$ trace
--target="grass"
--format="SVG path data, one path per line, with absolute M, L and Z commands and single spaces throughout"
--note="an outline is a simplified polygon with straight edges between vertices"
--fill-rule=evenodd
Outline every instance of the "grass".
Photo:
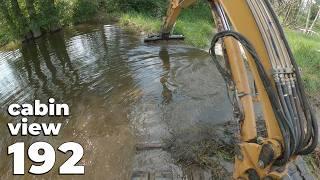
M 208 5 L 204 3 L 197 3 L 196 5 L 190 8 L 183 10 L 179 18 L 176 23 L 175 29 L 174 30 L 174 34 L 181 34 L 185 35 L 187 43 L 200 48 L 208 47 L 211 38 L 212 38 L 214 30 L 214 23 L 211 12 Z M 144 13 L 130 12 L 125 13 L 121 14 L 120 13 L 119 22 L 122 26 L 132 25 L 136 28 L 145 32 L 149 34 L 158 33 L 160 29 L 162 21 L 162 18 L 156 17 Z
M 154 17 L 139 13 L 133 12 L 128 12 L 130 13 L 125 13 L 120 15 L 119 20 L 119 24 L 123 26 L 127 26 L 128 25 L 133 26 L 138 29 L 138 30 L 143 31 L 149 34 L 158 32 L 161 26 L 161 24 L 162 22 L 158 19 Z
M 320 37 L 312 36 L 307 36 L 301 33 L 288 30 L 286 33 L 290 46 L 294 54 L 296 60 L 299 66 L 301 67 L 302 71 L 302 77 L 304 81 L 307 91 L 310 95 L 319 95 L 320 85 Z
M 21 46 L 21 42 L 16 40 L 12 41 L 10 41 L 10 42 L 4 45 L 0 46 L 0 51 L 11 51 L 16 49 L 20 47 Z

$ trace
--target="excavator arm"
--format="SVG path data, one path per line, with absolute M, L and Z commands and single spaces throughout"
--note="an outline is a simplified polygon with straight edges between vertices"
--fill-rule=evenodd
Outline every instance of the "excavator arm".
M 184 38 L 184 36 L 180 35 L 173 35 L 172 33 L 177 19 L 180 13 L 183 8 L 186 8 L 195 3 L 198 0 L 171 0 L 168 6 L 167 12 L 165 18 L 164 16 L 164 21 L 159 34 L 157 35 L 152 35 L 145 39 L 144 41 L 147 42 L 151 42 L 161 40 L 183 40 Z
M 213 38 L 210 52 L 215 63 L 226 80 L 230 80 L 230 88 L 234 90 L 238 108 L 235 114 L 240 126 L 240 136 L 235 152 L 234 179 L 282 179 L 286 173 L 287 165 L 299 155 L 307 154 L 313 151 L 317 145 L 318 133 L 317 121 L 305 94 L 303 85 L 298 68 L 278 20 L 267 0 L 208 0 L 212 11 L 218 32 Z M 182 9 L 192 5 L 197 0 L 171 0 L 160 34 L 145 41 L 162 40 L 168 40 L 172 38 L 171 32 Z M 259 104 L 262 110 L 265 127 L 267 133 L 263 136 L 257 132 L 257 112 L 255 104 Z M 216 43 L 222 46 L 226 67 L 222 67 L 216 57 L 215 49 Z M 252 80 L 254 84 L 254 89 L 250 86 Z
M 180 13 L 183 8 L 186 8 L 195 3 L 198 0 L 172 0 L 167 10 L 167 14 L 165 18 L 164 17 L 164 22 L 161 31 L 162 36 L 167 36 L 172 33 L 176 20 L 178 17 Z

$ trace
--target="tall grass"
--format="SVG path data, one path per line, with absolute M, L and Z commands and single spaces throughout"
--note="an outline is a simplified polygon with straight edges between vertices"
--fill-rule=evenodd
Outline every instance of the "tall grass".
M 186 36 L 186 42 L 200 48 L 207 47 L 209 44 L 213 36 L 214 32 L 214 22 L 213 20 L 211 11 L 207 3 L 198 3 L 193 7 L 182 11 L 181 15 L 176 24 L 176 27 L 174 32 L 178 34 L 182 34 Z
M 197 47 L 203 48 L 209 45 L 209 43 L 213 35 L 214 23 L 211 12 L 208 5 L 202 2 L 200 2 L 195 5 L 187 9 L 183 10 L 176 23 L 174 31 L 175 34 L 181 34 L 185 35 L 187 43 Z M 126 25 L 130 24 L 137 28 L 150 34 L 155 33 L 159 33 L 162 21 L 162 18 L 157 15 L 153 15 L 152 13 L 131 11 L 124 13 L 120 14 L 119 21 L 121 25 Z
M 314 36 L 307 36 L 301 33 L 292 31 L 287 31 L 286 34 L 291 48 L 294 54 L 296 60 L 299 66 L 301 67 L 302 71 L 302 77 L 303 79 L 308 92 L 312 95 L 315 94 L 319 94 L 320 88 L 320 37 Z
M 143 31 L 149 34 L 155 33 L 159 31 L 161 26 L 162 21 L 159 19 L 155 17 L 148 15 L 131 11 L 132 12 L 125 13 L 118 15 L 120 16 L 119 21 L 120 25 L 125 26 L 129 25 L 134 27 L 139 31 Z

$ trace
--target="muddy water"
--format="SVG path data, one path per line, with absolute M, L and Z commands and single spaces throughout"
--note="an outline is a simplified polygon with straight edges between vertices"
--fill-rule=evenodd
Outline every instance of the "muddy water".
M 161 150 L 143 150 L 144 145 L 161 144 L 163 139 L 172 136 L 177 132 L 188 130 L 201 126 L 212 127 L 231 119 L 231 107 L 226 96 L 224 83 L 209 56 L 205 51 L 175 43 L 144 44 L 140 36 L 112 25 L 83 25 L 47 36 L 25 44 L 18 50 L 0 53 L 0 103 L 1 107 L 0 120 L 0 152 L 1 156 L 0 167 L 0 179 L 19 179 L 23 177 L 12 177 L 12 157 L 7 155 L 7 147 L 15 142 L 22 141 L 28 145 L 36 141 L 46 141 L 56 148 L 64 142 L 71 141 L 80 143 L 84 148 L 84 156 L 79 164 L 85 165 L 85 176 L 57 176 L 59 166 L 70 156 L 57 152 L 56 164 L 52 171 L 43 176 L 26 175 L 22 179 L 41 179 L 45 178 L 56 179 L 130 179 L 132 173 L 148 171 L 159 171 L 176 172 L 175 177 L 179 177 L 179 166 L 173 163 L 168 153 Z M 11 137 L 6 126 L 10 122 L 19 122 L 21 117 L 14 118 L 9 116 L 6 111 L 7 107 L 13 103 L 32 103 L 36 98 L 46 102 L 50 97 L 54 97 L 56 101 L 69 104 L 72 114 L 66 118 L 45 117 L 41 118 L 28 118 L 29 122 L 59 122 L 63 124 L 59 136 L 55 137 L 47 137 L 43 136 Z M 26 158 L 26 172 L 31 163 Z M 137 150 L 137 145 L 143 148 Z

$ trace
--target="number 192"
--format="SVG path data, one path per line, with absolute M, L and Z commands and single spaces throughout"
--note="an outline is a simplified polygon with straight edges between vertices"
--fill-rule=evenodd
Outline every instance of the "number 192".
M 28 156 L 31 161 L 35 163 L 43 163 L 40 165 L 36 165 L 32 164 L 28 172 L 32 174 L 39 175 L 44 174 L 50 171 L 53 167 L 55 163 L 55 151 L 53 147 L 49 144 L 45 142 L 36 142 L 31 145 L 28 150 Z M 69 151 L 72 151 L 72 156 L 59 167 L 59 174 L 84 174 L 84 166 L 76 165 L 80 160 L 83 156 L 83 149 L 81 145 L 77 143 L 71 142 L 66 142 L 59 147 L 58 150 L 65 154 Z M 24 163 L 25 159 L 24 155 L 24 151 L 25 146 L 23 142 L 18 142 L 8 147 L 8 155 L 13 154 L 13 175 L 24 175 L 25 171 Z

